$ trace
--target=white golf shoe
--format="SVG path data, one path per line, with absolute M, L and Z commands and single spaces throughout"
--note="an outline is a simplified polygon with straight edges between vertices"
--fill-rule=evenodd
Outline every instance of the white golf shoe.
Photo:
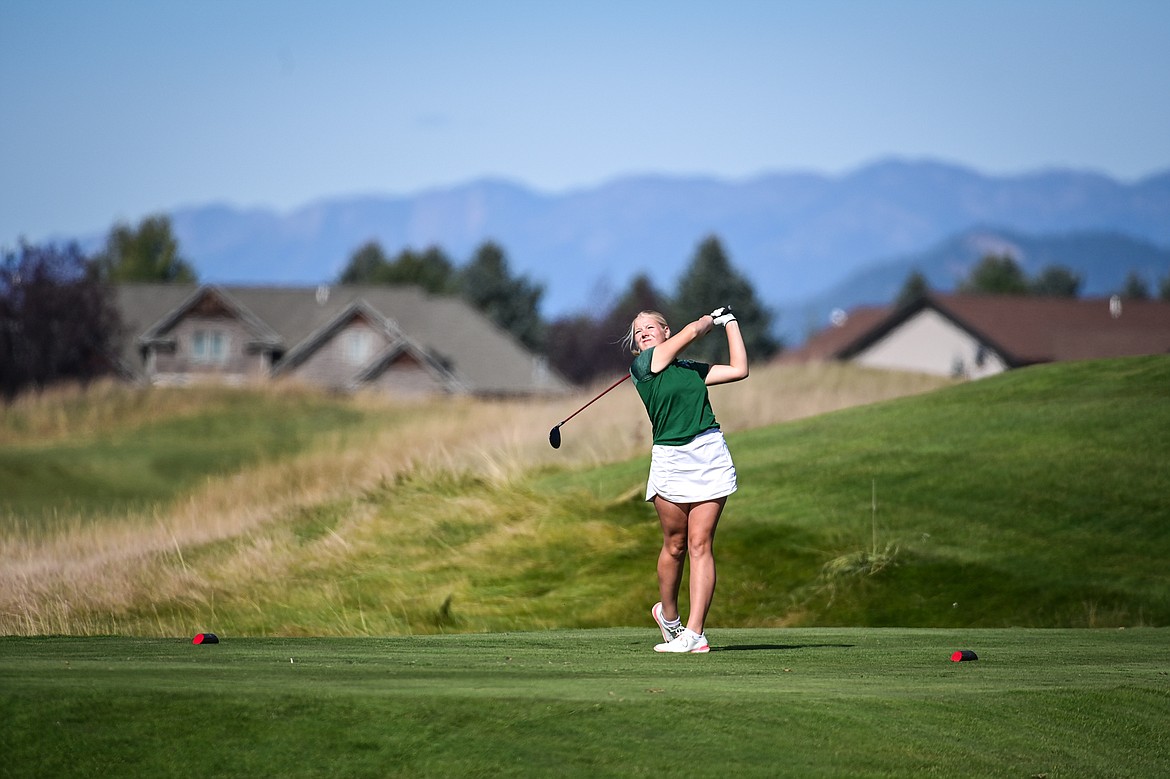
M 665 643 L 659 644 L 654 647 L 656 652 L 665 653 L 706 653 L 711 650 L 705 635 L 697 635 L 692 632 L 685 630 L 676 637 Z
M 664 642 L 670 642 L 683 632 L 684 628 L 681 624 L 673 627 L 666 624 L 662 611 L 662 602 L 657 602 L 652 608 L 652 617 L 660 629 Z

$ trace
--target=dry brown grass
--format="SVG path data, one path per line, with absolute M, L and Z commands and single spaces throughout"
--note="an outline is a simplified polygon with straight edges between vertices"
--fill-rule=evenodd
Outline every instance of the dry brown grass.
M 22 393 L 9 403 L 0 403 L 0 446 L 36 443 L 51 443 L 67 439 L 84 438 L 205 412 L 227 402 L 239 390 L 217 385 L 204 385 L 188 388 L 132 386 L 109 378 L 83 385 L 72 383 L 57 385 L 42 391 Z M 312 394 L 320 391 L 290 383 L 256 385 L 248 390 L 258 394 Z
M 569 397 L 519 401 L 435 400 L 410 403 L 410 422 L 336 436 L 291 461 L 258 466 L 229 477 L 213 479 L 183 499 L 148 514 L 137 514 L 99 523 L 78 523 L 67 531 L 39 537 L 0 538 L 0 634 L 120 633 L 120 617 L 153 602 L 209 597 L 186 560 L 214 543 L 231 543 L 232 551 L 217 568 L 216 578 L 278 581 L 293 559 L 272 527 L 308 508 L 353 498 L 408 473 L 469 473 L 495 484 L 506 484 L 533 467 L 582 468 L 644 454 L 651 440 L 644 410 L 632 387 L 621 386 L 564 426 L 562 448 L 551 450 L 547 431 L 607 386 L 603 383 Z M 759 366 L 747 382 L 714 389 L 711 400 L 725 430 L 733 432 L 935 389 L 949 382 L 928 377 L 872 371 L 835 365 Z M 199 402 L 196 395 L 183 396 L 183 390 L 137 390 L 104 385 L 89 388 L 93 396 L 69 390 L 22 400 L 3 412 L 0 443 L 39 436 L 56 437 L 142 423 L 185 408 L 194 411 Z M 386 398 L 362 395 L 349 401 L 376 419 L 379 411 L 402 408 Z M 342 553 L 346 540 L 340 537 L 333 542 Z M 169 628 L 160 620 L 159 632 L 166 635 Z

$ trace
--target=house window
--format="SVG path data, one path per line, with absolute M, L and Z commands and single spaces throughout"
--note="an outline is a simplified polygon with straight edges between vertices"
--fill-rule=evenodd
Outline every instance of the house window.
M 359 364 L 365 363 L 369 359 L 372 346 L 371 334 L 363 329 L 346 332 L 343 342 L 345 359 L 350 363 Z
M 192 360 L 199 363 L 223 363 L 227 361 L 228 343 L 228 335 L 221 330 L 195 330 L 192 336 Z

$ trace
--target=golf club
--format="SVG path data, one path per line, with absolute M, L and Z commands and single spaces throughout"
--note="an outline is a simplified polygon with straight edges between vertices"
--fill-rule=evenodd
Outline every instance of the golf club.
M 620 378 L 591 400 L 564 420 L 552 428 L 549 434 L 549 441 L 551 446 L 555 449 L 559 448 L 561 443 L 560 427 L 597 400 L 615 388 L 625 380 L 630 378 L 630 374 L 626 373 Z

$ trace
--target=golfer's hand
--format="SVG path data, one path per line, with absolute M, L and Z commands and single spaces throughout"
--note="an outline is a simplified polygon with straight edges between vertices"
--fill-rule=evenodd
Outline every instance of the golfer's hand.
M 737 321 L 730 306 L 722 306 L 712 311 L 710 315 L 716 325 L 725 326 L 732 321 Z

